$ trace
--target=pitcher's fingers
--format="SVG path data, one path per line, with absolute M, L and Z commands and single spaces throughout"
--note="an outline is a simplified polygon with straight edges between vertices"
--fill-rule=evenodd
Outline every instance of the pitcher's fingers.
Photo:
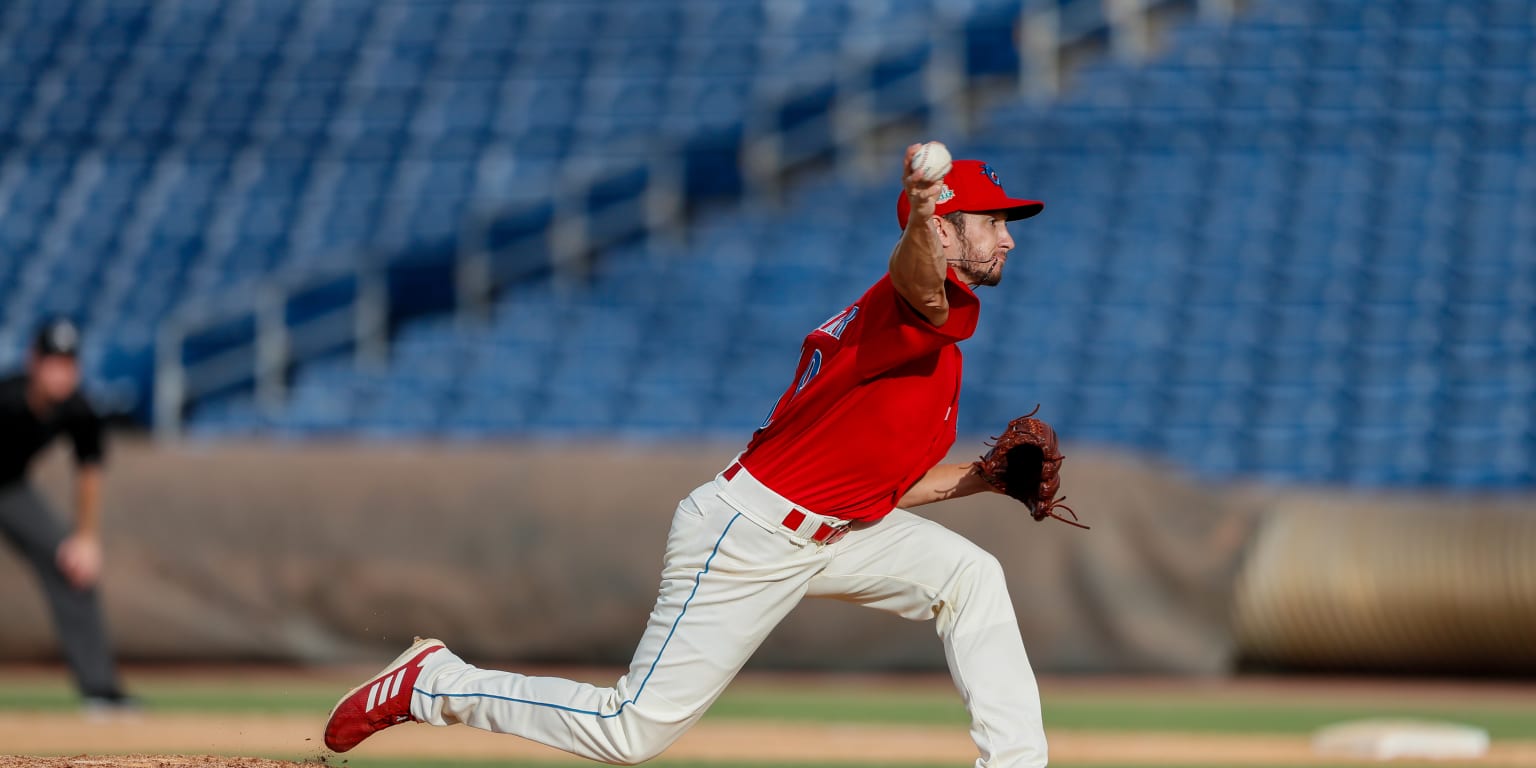
M 914 156 L 923 145 L 920 143 L 910 144 L 906 149 L 904 163 L 904 168 L 910 173 L 912 169 L 911 164 L 912 159 Z

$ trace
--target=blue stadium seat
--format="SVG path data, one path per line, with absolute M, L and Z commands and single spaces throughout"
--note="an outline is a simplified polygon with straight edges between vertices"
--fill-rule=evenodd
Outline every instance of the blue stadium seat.
M 1536 299 L 1536 184 L 1527 170 L 1536 25 L 1522 0 L 1377 2 L 1264 0 L 1229 25 L 1195 21 L 1176 30 L 1167 53 L 1141 67 L 1103 59 L 1076 73 L 1057 104 L 1012 99 L 986 110 L 955 151 L 989 158 L 1011 189 L 1047 200 L 1046 215 L 1012 227 L 1019 246 L 1007 282 L 984 294 L 984 327 L 964 347 L 971 361 L 961 427 L 982 431 L 1040 400 L 1072 439 L 1185 455 L 1199 475 L 1382 485 L 1529 486 L 1532 482 L 1530 403 L 1536 366 L 1528 308 Z M 790 83 L 825 83 L 845 55 L 923 49 L 930 0 L 878 3 L 646 2 L 438 0 L 85 3 L 21 0 L 8 9 L 0 76 L 0 336 L 43 311 L 75 311 L 112 335 L 101 361 L 148 348 L 157 320 L 187 296 L 210 296 L 274 269 L 348 265 L 367 249 L 449 249 L 468 213 L 543 194 L 569 169 L 641 156 L 660 135 L 682 139 L 738 129 L 760 95 Z M 895 181 L 816 172 L 777 209 L 701 210 L 685 242 L 602 254 L 589 286 L 568 295 L 537 281 L 508 292 L 484 328 L 425 319 L 402 327 L 386 370 L 356 371 L 349 362 L 305 366 L 287 407 L 270 414 L 236 397 L 193 412 L 194 433 L 490 437 L 509 434 L 746 435 L 786 385 L 803 335 L 877 278 L 896 233 L 889 216 Z M 1011 21 L 1016 2 L 980 0 L 965 4 L 979 42 Z M 1090 34 L 1100 3 L 1065 4 Z M 1456 447 L 1447 458 L 1424 453 L 1435 440 Z M 880 77 L 900 78 L 906 65 L 895 59 Z M 975 66 L 1013 66 L 1008 52 Z

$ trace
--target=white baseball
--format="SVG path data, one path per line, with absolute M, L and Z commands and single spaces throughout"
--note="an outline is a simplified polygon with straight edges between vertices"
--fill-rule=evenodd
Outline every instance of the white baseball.
M 945 145 L 936 141 L 924 143 L 913 156 L 911 163 L 913 171 L 921 174 L 926 181 L 936 181 L 941 179 L 949 173 L 952 167 L 952 156 Z

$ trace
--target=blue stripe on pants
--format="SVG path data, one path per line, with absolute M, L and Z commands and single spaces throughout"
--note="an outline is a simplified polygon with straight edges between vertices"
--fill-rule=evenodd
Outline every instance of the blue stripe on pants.
M 711 565 L 726 535 L 742 514 L 737 513 L 728 522 L 714 546 L 702 569 L 695 575 L 693 588 L 689 596 L 685 601 L 678 617 L 674 620 L 667 637 L 633 698 L 623 701 L 613 713 L 603 714 L 595 710 L 583 710 L 557 704 L 541 702 L 483 693 L 431 693 L 418 688 L 413 688 L 416 693 L 433 699 L 441 697 L 456 698 L 486 698 L 549 708 L 579 714 L 595 716 L 601 718 L 613 718 L 621 714 L 626 706 L 632 703 L 637 703 L 661 658 L 687 611 L 689 605 L 698 592 L 702 576 L 710 571 Z

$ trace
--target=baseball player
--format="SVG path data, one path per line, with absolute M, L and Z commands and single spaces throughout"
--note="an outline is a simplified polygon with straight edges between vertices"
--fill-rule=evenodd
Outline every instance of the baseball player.
M 80 376 L 76 356 L 80 336 L 74 325 L 64 319 L 47 322 L 35 336 L 25 372 L 0 380 L 0 532 L 21 552 L 38 576 L 50 605 L 67 662 L 89 710 L 118 711 L 134 709 L 134 702 L 122 692 L 95 591 L 102 559 L 99 525 L 100 488 L 104 453 L 101 420 L 78 391 Z M 70 435 L 76 460 L 75 526 L 68 532 L 25 478 L 33 457 L 61 433 Z
M 1013 243 L 1006 223 L 1038 214 L 1042 203 L 1009 197 L 988 164 L 956 160 L 946 176 L 929 181 L 912 163 L 918 144 L 907 151 L 898 219 L 904 231 L 889 260 L 888 274 L 807 336 L 793 380 L 741 455 L 678 504 L 669 537 L 660 593 L 628 672 L 611 687 L 477 668 L 462 661 L 437 640 L 420 640 L 383 671 L 339 700 L 326 725 L 325 742 L 333 750 L 346 752 L 377 731 L 401 723 L 456 724 L 521 736 L 592 760 L 631 765 L 656 757 L 698 720 L 770 632 L 803 597 L 834 598 L 918 620 L 934 620 L 955 682 L 971 716 L 979 767 L 1046 766 L 1047 752 L 1038 693 L 998 561 L 973 543 L 908 509 L 999 488 L 985 464 L 940 464 L 954 442 L 962 358 L 955 344 L 973 335 L 980 315 L 976 287 L 998 284 Z M 1052 436 L 1043 449 L 1051 482 L 1060 460 Z M 1035 510 L 1049 514 L 1055 490 Z

